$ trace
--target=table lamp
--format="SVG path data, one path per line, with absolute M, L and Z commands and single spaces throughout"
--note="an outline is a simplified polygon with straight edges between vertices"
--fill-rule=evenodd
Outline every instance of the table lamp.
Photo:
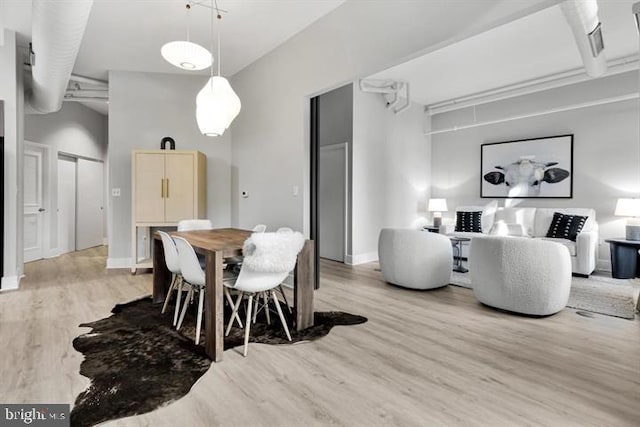
M 621 198 L 618 199 L 614 215 L 619 216 L 628 217 L 626 227 L 626 240 L 640 241 L 640 199 L 628 198 Z
M 433 213 L 433 223 L 434 227 L 440 227 L 442 220 L 442 212 L 446 212 L 448 210 L 447 208 L 446 199 L 440 198 L 430 198 L 428 204 L 428 211 Z

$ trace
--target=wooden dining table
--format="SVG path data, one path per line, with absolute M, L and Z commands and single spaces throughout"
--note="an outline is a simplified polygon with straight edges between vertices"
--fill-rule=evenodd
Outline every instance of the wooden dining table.
M 205 256 L 205 270 L 206 282 L 204 324 L 205 337 L 204 344 L 207 355 L 215 362 L 222 362 L 224 347 L 223 264 L 224 258 L 242 255 L 242 248 L 245 240 L 251 235 L 252 231 L 232 228 L 178 232 L 171 232 L 171 236 L 178 236 L 187 240 L 193 247 L 196 252 Z M 298 255 L 293 277 L 294 287 L 294 329 L 300 331 L 313 325 L 313 302 L 315 261 L 313 240 L 306 240 L 302 250 Z M 157 232 L 153 234 L 153 302 L 163 303 L 171 281 L 171 273 L 166 266 L 161 238 Z

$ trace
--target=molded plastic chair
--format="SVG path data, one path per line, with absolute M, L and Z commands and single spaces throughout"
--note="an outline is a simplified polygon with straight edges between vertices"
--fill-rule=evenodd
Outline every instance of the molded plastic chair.
M 206 219 L 190 219 L 188 220 L 182 220 L 178 222 L 177 230 L 181 231 L 210 230 L 214 228 L 210 220 Z
M 233 308 L 232 319 L 236 316 L 244 296 L 248 294 L 248 304 L 246 312 L 244 345 L 243 356 L 247 355 L 254 296 L 263 297 L 266 303 L 270 295 L 274 303 L 288 340 L 291 341 L 291 336 L 278 299 L 275 290 L 287 277 L 294 267 L 297 255 L 304 245 L 304 237 L 299 233 L 283 233 L 266 233 L 260 236 L 250 237 L 244 244 L 245 260 L 241 267 L 241 271 L 234 284 L 226 283 L 225 286 L 240 292 Z M 226 330 L 226 336 L 230 333 L 232 324 L 230 322 Z M 269 321 L 268 306 L 265 312 Z
M 173 290 L 177 290 L 177 295 L 176 306 L 174 311 L 173 326 L 175 326 L 177 322 L 181 297 L 182 293 L 183 279 L 181 273 L 179 257 L 175 243 L 171 236 L 167 233 L 163 231 L 158 231 L 161 237 L 163 245 L 166 266 L 172 274 L 172 280 L 163 305 L 161 313 L 165 313 L 169 301 Z
M 176 329 L 180 330 L 191 298 L 196 291 L 199 292 L 198 310 L 197 314 L 196 323 L 195 343 L 199 344 L 202 319 L 203 305 L 205 295 L 206 277 L 194 250 L 190 243 L 186 240 L 180 237 L 175 237 L 174 239 L 179 256 L 180 266 L 184 280 L 191 285 L 183 306 Z M 233 307 L 233 301 L 229 292 L 225 287 L 224 293 L 230 305 Z M 242 324 L 239 317 L 236 313 L 231 319 L 229 323 L 232 324 L 236 319 L 241 328 Z
M 292 229 L 289 227 L 281 227 L 277 229 L 278 234 L 279 233 L 293 233 L 293 229 Z

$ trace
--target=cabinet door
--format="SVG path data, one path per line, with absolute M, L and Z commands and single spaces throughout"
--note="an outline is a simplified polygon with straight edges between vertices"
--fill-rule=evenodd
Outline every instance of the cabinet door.
M 175 222 L 184 219 L 191 219 L 196 218 L 196 212 L 194 212 L 194 191 L 195 187 L 194 176 L 194 167 L 195 158 L 193 154 L 171 153 L 167 153 L 165 159 L 165 178 L 167 178 L 165 200 L 165 220 L 168 222 Z
M 165 222 L 165 204 L 163 184 L 165 165 L 165 155 L 162 153 L 136 153 L 135 158 L 136 163 L 135 168 L 135 218 L 136 222 Z

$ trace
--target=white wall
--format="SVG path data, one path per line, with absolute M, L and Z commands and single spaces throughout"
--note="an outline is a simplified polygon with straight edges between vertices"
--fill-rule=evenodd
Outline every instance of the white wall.
M 283 225 L 308 231 L 309 209 L 309 98 L 361 76 L 366 76 L 402 61 L 511 20 L 558 1 L 537 1 L 429 2 L 425 1 L 367 2 L 348 0 L 342 5 L 232 77 L 232 85 L 242 101 L 242 110 L 233 125 L 232 164 L 232 222 L 234 226 L 249 227 L 257 223 L 264 223 L 272 227 Z M 293 185 L 306 190 L 296 198 L 292 193 Z M 239 197 L 242 190 L 250 193 L 248 198 Z
M 4 192 L 4 258 L 3 262 L 4 272 L 1 288 L 6 289 L 17 288 L 23 270 L 22 213 L 23 209 L 22 192 L 23 120 L 23 105 L 22 60 L 18 58 L 15 32 L 4 29 L 4 44 L 0 46 L 0 98 L 4 103 L 4 174 L 3 178 Z
M 109 231 L 109 255 L 108 266 L 130 266 L 131 246 L 131 149 L 159 149 L 161 138 L 171 136 L 176 142 L 176 149 L 202 151 L 207 157 L 207 215 L 216 228 L 230 226 L 230 198 L 231 166 L 230 131 L 218 138 L 205 137 L 200 134 L 195 117 L 195 97 L 209 77 L 187 75 L 112 71 L 109 76 L 109 152 L 108 156 L 109 172 L 109 188 L 121 188 L 121 197 L 110 197 Z
M 61 153 L 105 162 L 107 155 L 107 117 L 96 112 L 78 103 L 72 102 L 64 102 L 61 110 L 55 113 L 47 114 L 25 114 L 25 140 L 42 144 L 49 147 L 49 160 L 48 164 L 50 173 L 47 178 L 50 204 L 47 210 L 45 219 L 49 225 L 48 247 L 45 247 L 45 256 L 55 256 L 59 254 L 58 247 L 58 217 L 57 213 L 58 191 L 57 183 L 58 175 L 58 154 Z M 106 184 L 103 190 L 105 203 L 107 199 Z M 105 165 L 105 183 L 106 181 L 106 163 Z M 105 234 L 107 227 L 103 227 Z
M 638 99 L 623 102 L 581 109 L 432 136 L 432 186 L 433 197 L 446 197 L 450 210 L 444 217 L 452 222 L 455 206 L 483 204 L 489 200 L 480 198 L 480 145 L 486 143 L 574 133 L 573 199 L 514 199 L 510 205 L 541 207 L 581 207 L 594 208 L 600 227 L 601 239 L 624 236 L 624 219 L 613 216 L 617 197 L 637 197 L 640 190 L 639 173 L 640 127 Z M 638 92 L 638 73 L 632 72 L 493 103 L 477 107 L 476 113 L 479 121 L 490 120 L 567 105 Z M 471 123 L 473 112 L 466 109 L 437 115 L 432 118 L 433 130 Z M 600 244 L 598 267 L 605 269 L 609 266 L 608 244 Z M 504 206 L 504 198 L 499 204 Z
M 353 160 L 353 192 L 352 251 L 347 262 L 355 264 L 377 260 L 377 243 L 380 230 L 385 227 L 418 228 L 426 223 L 426 203 L 429 196 L 430 178 L 430 148 L 424 135 L 423 121 L 424 117 L 424 106 L 412 103 L 410 108 L 399 114 L 395 114 L 386 108 L 386 100 L 379 94 L 361 92 L 358 85 L 354 85 Z

